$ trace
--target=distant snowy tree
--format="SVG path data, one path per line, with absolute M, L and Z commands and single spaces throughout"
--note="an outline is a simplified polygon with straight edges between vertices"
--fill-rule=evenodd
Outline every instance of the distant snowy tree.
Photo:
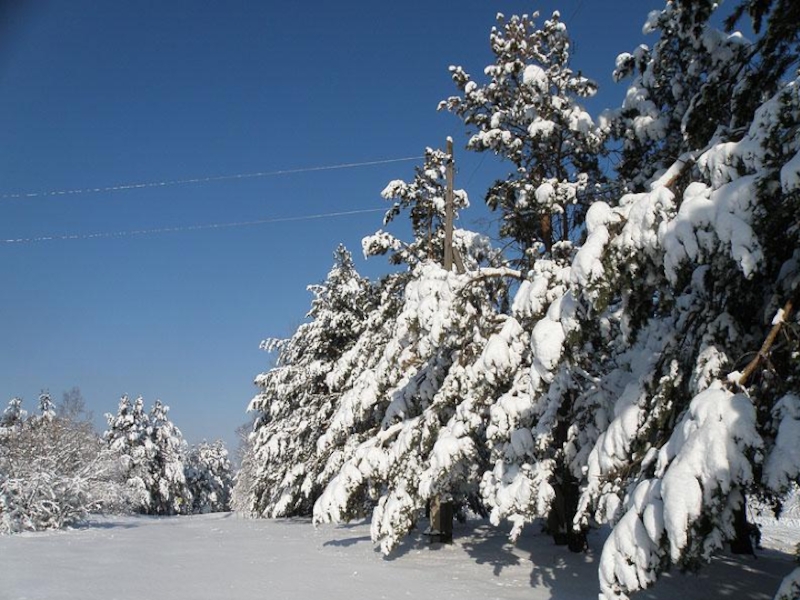
M 328 376 L 337 360 L 350 349 L 364 330 L 366 318 L 374 306 L 375 297 L 373 285 L 356 272 L 350 253 L 341 245 L 334 254 L 334 265 L 323 284 L 308 286 L 314 297 L 308 316 L 310 321 L 300 326 L 290 340 L 267 340 L 263 345 L 267 350 L 278 350 L 277 366 L 255 379 L 260 391 L 248 408 L 259 413 L 251 437 L 247 460 L 248 476 L 237 484 L 250 486 L 241 497 L 247 498 L 245 512 L 259 516 L 277 517 L 309 514 L 324 482 L 319 480 L 324 464 L 317 451 L 317 442 L 328 426 L 338 397 L 329 384 Z
M 147 476 L 147 463 L 152 452 L 152 444 L 149 440 L 148 430 L 149 424 L 149 418 L 144 409 L 144 402 L 142 398 L 137 398 L 133 404 L 126 395 L 120 399 L 117 415 L 105 414 L 109 428 L 104 433 L 103 438 L 111 450 L 116 453 L 131 497 L 138 506 L 138 510 L 144 510 L 148 503 Z
M 180 431 L 169 419 L 167 415 L 169 408 L 159 401 L 155 402 L 149 414 L 144 411 L 143 398 L 138 398 L 132 405 L 127 396 L 122 396 L 117 415 L 106 414 L 109 428 L 103 436 L 111 449 L 117 453 L 132 496 L 139 498 L 139 510 L 148 514 L 169 515 L 188 513 L 191 509 L 192 501 L 187 485 L 184 471 L 187 446 Z
M 13 398 L 9 402 L 0 419 L 0 436 L 5 435 L 9 435 L 20 428 L 24 422 L 27 416 L 27 412 L 22 407 L 22 400 L 19 398 Z
M 162 404 L 160 400 L 156 400 L 150 412 L 149 440 L 152 451 L 148 464 L 148 489 L 150 496 L 149 511 L 153 514 L 166 515 L 185 514 L 191 511 L 192 501 L 191 493 L 188 487 L 185 474 L 186 468 L 185 463 L 188 448 L 181 432 L 168 417 L 169 407 Z
M 39 410 L 38 414 L 34 416 L 35 421 L 42 421 L 49 422 L 56 418 L 56 407 L 51 398 L 49 392 L 42 392 L 39 397 L 38 406 Z
M 202 514 L 214 512 L 222 512 L 230 510 L 230 500 L 233 481 L 233 474 L 226 447 L 221 440 L 210 443 L 205 441 L 192 447 L 188 454 L 185 467 L 186 480 L 192 499 L 191 514 Z
M 118 481 L 115 466 L 88 421 L 79 420 L 78 416 L 56 416 L 49 394 L 43 393 L 39 400 L 39 412 L 27 417 L 19 399 L 12 399 L 3 417 L 3 425 L 0 429 L 0 532 L 11 532 L 60 528 L 80 522 L 92 511 L 106 510 L 113 506 L 116 486 Z

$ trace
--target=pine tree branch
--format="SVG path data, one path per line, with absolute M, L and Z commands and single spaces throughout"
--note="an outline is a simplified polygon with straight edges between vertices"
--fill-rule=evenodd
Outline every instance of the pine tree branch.
M 759 351 L 744 370 L 738 380 L 738 384 L 744 387 L 749 379 L 762 363 L 769 360 L 769 352 L 772 346 L 792 312 L 795 300 L 796 299 L 792 298 L 787 301 L 782 310 L 781 316 L 773 325 L 769 333 L 765 339 Z
M 696 162 L 697 157 L 707 150 L 708 146 L 699 152 L 687 152 L 678 157 L 665 173 L 660 176 L 657 180 L 653 181 L 650 185 L 651 190 L 661 187 L 665 187 L 671 190 L 680 177 L 682 176 L 686 169 L 694 166 Z
M 486 268 L 480 269 L 477 275 L 470 279 L 470 283 L 476 283 L 488 279 L 506 277 L 520 280 L 521 281 L 526 278 L 520 270 L 513 269 L 506 267 L 490 267 Z
M 521 281 L 525 281 L 525 276 L 522 271 L 505 267 L 488 267 L 480 268 L 475 271 L 470 271 L 468 275 L 469 277 L 458 290 L 457 294 L 464 298 L 474 286 L 486 281 L 494 279 L 509 278 Z

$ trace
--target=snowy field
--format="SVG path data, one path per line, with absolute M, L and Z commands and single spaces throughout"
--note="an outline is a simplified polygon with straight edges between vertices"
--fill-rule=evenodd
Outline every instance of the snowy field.
M 324 598 L 328 600 L 424 598 L 457 599 L 594 600 L 597 596 L 596 562 L 602 541 L 596 532 L 590 540 L 591 552 L 579 556 L 551 545 L 549 538 L 529 528 L 514 548 L 500 531 L 480 523 L 456 526 L 457 539 L 452 546 L 428 545 L 422 535 L 409 537 L 391 560 L 383 559 L 370 542 L 368 524 L 315 528 L 306 521 L 245 520 L 229 513 L 188 517 L 99 517 L 80 530 L 0 536 L 0 598 L 12 600 L 110 600 L 155 599 L 185 600 L 221 599 L 244 600 Z M 650 600 L 771 599 L 783 576 L 793 568 L 792 557 L 774 549 L 760 550 L 758 558 L 722 556 L 697 575 L 668 574 L 654 591 L 644 591 L 633 598 Z M 764 544 L 788 550 L 800 540 L 799 524 L 793 520 L 787 524 L 765 523 Z

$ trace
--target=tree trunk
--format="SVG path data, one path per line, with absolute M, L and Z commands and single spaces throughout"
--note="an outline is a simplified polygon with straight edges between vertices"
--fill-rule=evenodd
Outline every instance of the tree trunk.
M 757 544 L 760 537 L 760 532 L 757 526 L 748 521 L 746 511 L 746 500 L 738 509 L 734 511 L 734 526 L 735 536 L 730 542 L 730 546 L 732 554 L 744 554 L 755 555 L 754 538 Z
M 563 456 L 560 461 L 562 465 L 554 474 L 551 484 L 555 492 L 555 496 L 547 520 L 547 528 L 557 545 L 567 545 L 571 552 L 583 552 L 587 549 L 586 530 L 575 530 L 573 524 L 577 511 L 580 495 L 579 483 L 564 462 Z M 553 430 L 553 443 L 555 447 L 562 448 L 567 441 L 574 399 L 569 396 L 563 398 L 558 411 L 559 419 Z
M 444 501 L 438 497 L 434 497 L 429 504 L 430 516 L 430 528 L 429 533 L 431 542 L 451 543 L 453 538 L 453 525 L 454 509 L 452 501 Z
M 541 236 L 547 252 L 551 251 L 553 243 L 552 232 L 552 215 L 548 213 L 541 216 L 540 221 Z
M 587 546 L 586 532 L 582 530 L 574 530 L 573 523 L 577 510 L 580 492 L 578 484 L 570 474 L 565 474 L 564 481 L 553 485 L 555 496 L 547 520 L 547 531 L 552 535 L 556 545 L 567 545 L 570 551 L 578 553 L 586 550 Z

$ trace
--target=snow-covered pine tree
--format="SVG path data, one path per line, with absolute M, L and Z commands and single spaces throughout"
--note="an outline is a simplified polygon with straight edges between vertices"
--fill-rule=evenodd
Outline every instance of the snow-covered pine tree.
M 389 274 L 377 284 L 379 301 L 366 320 L 364 331 L 351 349 L 342 356 L 328 377 L 329 386 L 339 391 L 339 399 L 328 429 L 319 441 L 318 450 L 326 465 L 319 478 L 326 485 L 343 467 L 363 442 L 373 438 L 380 429 L 388 401 L 378 383 L 377 374 L 386 370 L 382 363 L 384 352 L 393 337 L 398 318 L 404 303 L 406 286 L 414 277 L 414 268 L 430 260 L 443 260 L 444 238 L 446 167 L 452 157 L 440 150 L 426 148 L 422 166 L 415 168 L 415 175 L 411 181 L 393 180 L 382 192 L 383 198 L 394 203 L 385 215 L 383 225 L 388 226 L 403 210 L 407 210 L 412 230 L 412 240 L 405 242 L 384 229 L 364 238 L 362 246 L 365 257 L 388 255 L 391 263 L 404 265 L 407 269 Z M 348 485 L 347 505 L 337 507 L 335 514 L 325 517 L 334 521 L 346 520 L 363 514 L 374 506 L 379 490 L 370 488 L 367 480 L 363 479 L 358 484 Z M 479 253 L 482 242 L 479 236 L 463 235 L 457 230 L 454 234 L 454 246 L 460 257 Z M 455 212 L 469 205 L 464 191 L 454 190 L 454 208 Z
M 384 228 L 403 212 L 407 211 L 411 226 L 413 239 L 407 243 L 382 229 L 364 239 L 362 244 L 365 257 L 389 254 L 389 259 L 392 264 L 403 264 L 411 268 L 422 262 L 434 260 L 441 261 L 444 254 L 445 184 L 445 175 L 446 167 L 451 158 L 449 154 L 438 149 L 426 148 L 424 154 L 423 165 L 415 168 L 415 176 L 409 183 L 399 179 L 391 181 L 382 192 L 382 198 L 395 202 L 384 216 Z M 454 190 L 453 200 L 455 213 L 469 206 L 467 194 L 462 190 Z
M 403 303 L 404 282 L 408 280 L 408 272 L 402 271 L 386 276 L 376 283 L 377 303 L 366 317 L 363 331 L 350 349 L 345 352 L 333 365 L 325 381 L 336 397 L 333 414 L 324 433 L 317 441 L 317 459 L 321 469 L 317 475 L 317 483 L 325 489 L 363 442 L 373 436 L 379 427 L 385 406 L 380 400 L 380 395 L 375 374 L 386 346 L 392 338 L 392 331 Z M 341 521 L 364 515 L 373 509 L 377 492 L 359 483 L 352 486 L 348 491 L 348 505 L 330 520 Z
M 12 398 L 9 402 L 0 419 L 0 436 L 9 435 L 20 428 L 27 417 L 27 412 L 22 407 L 22 400 L 19 398 Z
M 785 311 L 797 297 L 798 137 L 798 83 L 782 73 L 758 80 L 751 77 L 764 60 L 738 34 L 724 35 L 708 22 L 718 3 L 673 1 L 649 17 L 646 29 L 662 36 L 652 52 L 643 49 L 634 58 L 637 71 L 622 112 L 636 105 L 637 116 L 623 115 L 623 139 L 631 140 L 621 174 L 630 187 L 644 191 L 623 196 L 614 208 L 599 204 L 590 211 L 587 241 L 572 263 L 588 267 L 593 276 L 574 289 L 575 294 L 592 301 L 598 318 L 609 322 L 611 360 L 598 378 L 597 387 L 607 391 L 609 422 L 589 456 L 587 480 L 576 525 L 585 524 L 589 518 L 615 524 L 601 556 L 600 579 L 603 597 L 618 598 L 651 584 L 668 565 L 694 569 L 728 540 L 735 539 L 747 492 L 782 489 L 799 475 L 786 453 L 788 438 L 796 440 L 797 354 L 796 318 Z M 785 333 L 783 344 L 763 348 L 773 361 L 737 373 L 773 330 Z M 646 117 L 647 104 L 677 112 L 669 123 L 655 124 Z M 626 68 L 631 56 L 623 56 L 617 64 Z
M 157 399 L 148 415 L 144 410 L 144 403 L 141 397 L 132 404 L 127 396 L 122 396 L 116 415 L 106 414 L 109 427 L 103 436 L 110 449 L 116 453 L 134 506 L 140 511 L 147 514 L 166 515 L 185 514 L 191 510 L 192 502 L 185 478 L 185 462 L 187 446 L 180 431 L 168 418 L 168 408 Z
M 223 441 L 218 440 L 211 443 L 204 441 L 192 447 L 188 454 L 186 462 L 186 480 L 192 500 L 191 514 L 202 514 L 214 512 L 224 512 L 230 510 L 231 494 L 233 483 L 233 473 L 227 450 Z
M 608 114 L 611 128 L 622 143 L 618 173 L 631 191 L 645 191 L 649 182 L 674 164 L 679 156 L 684 163 L 693 161 L 698 150 L 705 148 L 721 126 L 727 136 L 746 125 L 762 95 L 753 93 L 753 86 L 775 91 L 774 73 L 770 73 L 770 82 L 751 80 L 746 70 L 753 54 L 753 44 L 739 33 L 727 34 L 709 25 L 709 18 L 719 4 L 708 0 L 690 2 L 668 1 L 664 9 L 651 12 L 643 28 L 644 33 L 661 33 L 652 49 L 643 44 L 632 52 L 618 55 L 614 75 L 616 80 L 631 79 L 622 107 Z
M 515 171 L 490 189 L 487 200 L 492 208 L 502 208 L 505 221 L 500 232 L 514 239 L 524 254 L 521 263 L 529 268 L 510 313 L 520 333 L 506 342 L 532 344 L 512 361 L 515 367 L 501 393 L 493 398 L 487 438 L 493 467 L 485 474 L 482 490 L 495 522 L 505 517 L 516 523 L 511 536 L 518 536 L 524 523 L 543 516 L 556 540 L 579 552 L 585 545 L 584 531 L 574 531 L 572 526 L 586 454 L 602 426 L 602 416 L 595 418 L 597 399 L 593 371 L 603 344 L 600 327 L 577 328 L 577 320 L 589 310 L 569 290 L 572 278 L 580 276 L 582 264 L 572 273 L 570 264 L 586 233 L 585 214 L 596 200 L 609 197 L 614 187 L 607 181 L 599 166 L 603 151 L 604 133 L 579 102 L 595 93 L 597 85 L 570 68 L 570 37 L 557 12 L 539 28 L 536 14 L 498 18 L 500 25 L 492 30 L 490 40 L 495 59 L 484 71 L 490 80 L 481 86 L 460 67 L 451 67 L 452 77 L 464 96 L 453 97 L 439 105 L 459 115 L 473 132 L 468 148 L 494 152 L 514 165 Z
M 459 115 L 472 134 L 467 147 L 478 152 L 490 151 L 513 164 L 515 170 L 488 190 L 486 199 L 490 208 L 501 211 L 503 218 L 500 234 L 515 241 L 521 254 L 520 263 L 528 269 L 538 257 L 576 239 L 586 210 L 594 198 L 606 191 L 599 161 L 603 143 L 602 131 L 581 105 L 579 100 L 595 95 L 597 85 L 570 68 L 570 38 L 559 13 L 555 12 L 540 28 L 535 24 L 539 14 L 506 17 L 498 14 L 498 26 L 492 29 L 490 40 L 494 61 L 483 70 L 489 81 L 480 85 L 461 67 L 451 66 L 452 79 L 463 95 L 449 98 L 438 106 Z
M 149 500 L 147 464 L 153 451 L 148 432 L 150 424 L 148 415 L 144 410 L 144 400 L 140 397 L 133 402 L 126 395 L 121 397 L 116 415 L 108 413 L 105 415 L 108 426 L 102 437 L 110 449 L 118 458 L 123 478 L 126 482 L 133 508 L 146 513 Z
M 52 422 L 56 416 L 56 408 L 48 391 L 44 391 L 39 395 L 38 407 L 39 411 L 38 415 L 34 415 L 34 422 L 41 422 L 45 423 Z
M 254 516 L 278 517 L 310 514 L 315 501 L 325 483 L 320 479 L 328 458 L 317 453 L 317 443 L 326 431 L 339 398 L 328 381 L 336 361 L 352 347 L 364 330 L 376 299 L 374 286 L 356 272 L 350 253 L 341 245 L 334 254 L 334 264 L 324 283 L 308 287 L 314 296 L 308 316 L 310 321 L 301 325 L 289 340 L 267 340 L 263 345 L 267 350 L 278 350 L 277 366 L 255 378 L 260 391 L 248 408 L 259 413 L 251 438 L 247 457 L 250 473 L 247 491 L 237 490 L 246 505 L 245 512 Z
M 165 515 L 188 514 L 192 507 L 192 498 L 186 479 L 187 444 L 184 439 L 181 432 L 168 417 L 169 407 L 156 400 L 149 414 L 148 438 L 146 442 L 146 451 L 150 450 L 146 470 L 146 482 L 150 500 L 147 511 L 151 514 Z
M 384 192 L 384 198 L 400 200 L 387 215 L 387 222 L 407 207 L 415 238 L 406 244 L 382 231 L 364 240 L 365 254 L 394 250 L 395 261 L 410 265 L 405 274 L 401 308 L 387 330 L 384 325 L 380 347 L 363 348 L 369 353 L 368 368 L 359 373 L 342 395 L 339 408 L 320 446 L 325 447 L 349 424 L 357 424 L 357 435 L 348 435 L 330 460 L 338 471 L 315 506 L 315 521 L 342 521 L 358 516 L 364 505 L 363 497 L 374 497 L 377 502 L 372 518 L 372 537 L 385 553 L 391 551 L 417 522 L 427 502 L 435 496 L 462 505 L 476 501 L 483 459 L 478 442 L 486 411 L 469 390 L 484 380 L 471 374 L 472 363 L 478 362 L 489 335 L 503 326 L 498 311 L 508 293 L 499 277 L 480 277 L 479 265 L 496 264 L 497 254 L 481 236 L 462 230 L 454 232 L 455 246 L 462 257 L 466 274 L 448 273 L 436 262 L 442 258 L 445 185 L 445 167 L 450 156 L 428 149 L 425 162 L 411 182 L 393 181 Z M 466 194 L 457 191 L 457 207 L 466 206 Z
M 314 506 L 314 520 L 339 522 L 362 516 L 373 508 L 380 493 L 380 488 L 365 477 L 357 477 L 350 465 L 359 447 L 379 433 L 388 401 L 377 378 L 389 367 L 382 358 L 393 337 L 399 314 L 403 306 L 406 286 L 411 279 L 414 267 L 436 257 L 443 258 L 445 202 L 445 169 L 451 157 L 442 151 L 426 148 L 423 166 L 415 168 L 415 175 L 411 182 L 396 180 L 389 183 L 381 194 L 383 198 L 394 203 L 384 216 L 383 224 L 385 229 L 406 208 L 409 212 L 413 237 L 406 243 L 383 228 L 361 241 L 365 257 L 387 255 L 393 264 L 405 265 L 406 269 L 386 276 L 378 284 L 379 302 L 367 319 L 364 331 L 352 348 L 341 357 L 328 377 L 329 386 L 338 391 L 339 398 L 327 430 L 318 442 L 318 451 L 326 464 L 320 476 L 327 490 Z M 459 207 L 467 206 L 467 196 L 459 191 L 454 194 L 454 204 Z M 329 495 L 331 489 L 345 489 L 336 500 Z

